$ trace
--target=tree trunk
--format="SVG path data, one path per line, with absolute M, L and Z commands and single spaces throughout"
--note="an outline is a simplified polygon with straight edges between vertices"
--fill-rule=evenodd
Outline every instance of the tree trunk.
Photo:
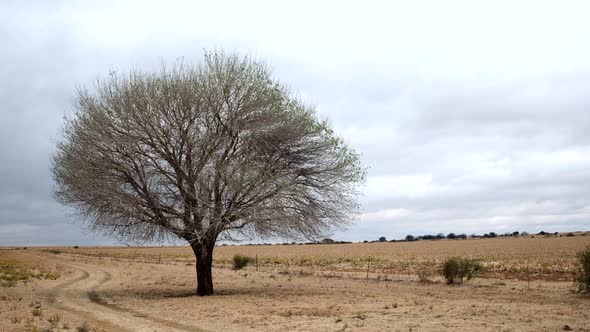
M 213 295 L 212 266 L 213 251 L 214 245 L 214 241 L 213 244 L 197 243 L 191 244 L 196 260 L 197 288 L 197 295 L 204 296 Z

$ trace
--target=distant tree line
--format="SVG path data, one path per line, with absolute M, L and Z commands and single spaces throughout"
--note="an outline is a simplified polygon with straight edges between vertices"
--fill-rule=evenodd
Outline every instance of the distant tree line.
M 494 232 L 486 233 L 482 235 L 474 234 L 468 235 L 464 233 L 458 234 L 451 232 L 446 235 L 442 233 L 438 233 L 437 235 L 419 235 L 421 236 L 408 235 L 402 240 L 398 241 L 409 241 L 407 242 L 422 240 L 430 240 L 453 239 L 482 238 L 512 237 L 527 237 L 531 235 L 527 232 L 523 232 L 515 231 L 511 233 L 506 233 L 498 234 Z M 572 237 L 576 235 L 572 232 L 570 232 L 563 234 L 561 234 L 558 232 L 549 233 L 549 232 L 542 231 L 534 235 L 545 236 L 559 236 Z M 394 242 L 397 240 L 393 240 L 389 242 Z
M 526 232 L 521 233 L 517 231 L 510 233 L 499 234 L 492 232 L 486 233 L 482 235 L 474 234 L 468 235 L 464 233 L 458 234 L 451 232 L 446 235 L 442 233 L 438 233 L 437 235 L 423 235 L 417 236 L 411 235 L 407 235 L 404 240 L 406 241 L 429 240 L 454 239 L 480 238 L 512 237 L 525 236 L 530 235 Z
M 384 236 L 379 237 L 377 240 L 367 240 L 359 241 L 359 243 L 393 242 L 410 242 L 422 240 L 439 240 L 446 239 L 457 240 L 470 238 L 475 239 L 480 239 L 512 237 L 533 237 L 537 236 L 552 237 L 572 237 L 577 235 L 572 232 L 565 233 L 553 232 L 553 233 L 542 231 L 532 235 L 527 232 L 514 231 L 500 234 L 493 232 L 485 233 L 480 235 L 476 234 L 467 235 L 466 233 L 462 233 L 458 234 L 453 232 L 447 234 L 441 233 L 434 235 L 429 234 L 416 236 L 409 234 L 405 236 L 405 238 L 397 240 L 395 239 L 389 240 Z M 321 240 L 310 242 L 293 242 L 277 243 L 273 244 L 269 243 L 255 244 L 244 244 L 247 245 L 305 245 L 328 244 L 347 244 L 354 243 L 351 241 L 339 241 L 329 238 L 325 238 Z M 222 246 L 226 246 L 229 244 L 222 244 Z M 228 245 L 232 246 L 235 244 L 230 244 Z

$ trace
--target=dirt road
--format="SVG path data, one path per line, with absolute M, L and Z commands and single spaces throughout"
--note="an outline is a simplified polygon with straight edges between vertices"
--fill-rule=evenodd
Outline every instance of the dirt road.
M 78 275 L 72 279 L 56 286 L 46 293 L 48 302 L 54 304 L 57 308 L 69 311 L 80 317 L 108 330 L 119 331 L 187 331 L 198 332 L 203 330 L 170 320 L 154 317 L 136 310 L 125 308 L 111 302 L 100 293 L 100 288 L 112 280 L 112 274 L 95 266 L 85 264 L 66 262 L 59 259 L 59 263 L 77 271 Z
M 53 257 L 38 253 L 36 254 L 24 253 L 23 255 L 42 260 L 47 263 L 57 264 L 71 272 L 67 279 L 53 286 L 45 288 L 37 293 L 36 301 L 41 301 L 47 303 L 47 307 L 59 311 L 63 311 L 99 330 L 128 332 L 133 331 L 185 331 L 200 332 L 205 330 L 158 317 L 153 317 L 148 314 L 129 308 L 122 307 L 112 302 L 101 294 L 101 288 L 113 281 L 112 274 L 94 265 L 86 263 L 75 263 L 63 256 Z

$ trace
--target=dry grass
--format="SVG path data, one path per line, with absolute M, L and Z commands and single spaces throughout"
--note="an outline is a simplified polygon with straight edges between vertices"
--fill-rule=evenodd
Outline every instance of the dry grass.
M 51 271 L 41 264 L 39 265 L 20 261 L 16 259 L 13 253 L 4 253 L 0 252 L 0 286 L 5 287 L 14 287 L 19 282 L 27 282 L 31 279 L 37 279 L 54 280 L 60 277 L 58 273 Z
M 466 257 L 480 260 L 484 268 L 483 277 L 547 280 L 571 280 L 575 267 L 575 253 L 590 244 L 590 236 L 579 235 L 572 237 L 542 237 L 451 240 L 405 242 L 365 243 L 320 245 L 266 245 L 244 246 L 217 246 L 214 252 L 214 265 L 231 265 L 233 256 L 237 254 L 253 257 L 258 256 L 260 267 L 270 267 L 285 270 L 294 269 L 303 272 L 311 270 L 325 272 L 358 272 L 366 270 L 368 265 L 373 273 L 406 274 L 435 273 L 445 259 L 449 257 Z M 193 253 L 188 247 L 109 247 L 53 248 L 49 250 L 67 253 L 152 263 L 174 263 L 189 264 L 194 261 Z

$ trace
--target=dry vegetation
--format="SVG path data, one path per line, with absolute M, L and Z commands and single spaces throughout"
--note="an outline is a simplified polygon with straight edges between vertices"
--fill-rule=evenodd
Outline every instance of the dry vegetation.
M 203 298 L 195 296 L 194 259 L 188 247 L 116 248 L 33 248 L 0 252 L 0 261 L 22 266 L 37 267 L 34 273 L 51 273 L 61 275 L 57 280 L 30 278 L 11 287 L 0 287 L 0 331 L 269 331 L 293 330 L 298 331 L 438 331 L 442 330 L 489 331 L 548 331 L 563 330 L 590 331 L 590 298 L 575 291 L 572 274 L 576 253 L 590 244 L 590 236 L 569 237 L 501 238 L 493 239 L 323 245 L 222 246 L 215 248 L 214 280 L 216 284 L 216 296 Z M 483 276 L 459 285 L 446 285 L 437 271 L 444 259 L 452 256 L 478 258 L 488 267 Z M 253 264 L 235 272 L 230 265 L 234 253 L 259 258 L 259 270 Z M 365 273 L 369 259 L 370 274 Z M 531 277 L 525 276 L 527 266 Z
M 54 280 L 59 278 L 60 274 L 48 268 L 46 264 L 38 261 L 22 261 L 18 255 L 13 252 L 0 252 L 0 287 L 14 287 L 20 282 L 26 283 L 33 279 L 45 279 Z
M 574 237 L 528 237 L 485 239 L 448 240 L 405 242 L 361 243 L 321 245 L 267 245 L 245 246 L 217 246 L 214 252 L 214 265 L 230 265 L 234 255 L 239 254 L 252 257 L 258 256 L 259 266 L 286 269 L 309 270 L 339 273 L 366 271 L 368 263 L 372 273 L 414 275 L 421 271 L 435 273 L 445 259 L 449 257 L 466 257 L 480 260 L 485 268 L 483 273 L 484 277 L 543 280 L 571 280 L 576 260 L 575 254 L 590 243 L 590 236 L 582 233 Z M 103 247 L 59 248 L 60 252 L 98 257 L 158 263 L 185 263 L 194 261 L 192 250 L 187 246 L 180 247 Z

